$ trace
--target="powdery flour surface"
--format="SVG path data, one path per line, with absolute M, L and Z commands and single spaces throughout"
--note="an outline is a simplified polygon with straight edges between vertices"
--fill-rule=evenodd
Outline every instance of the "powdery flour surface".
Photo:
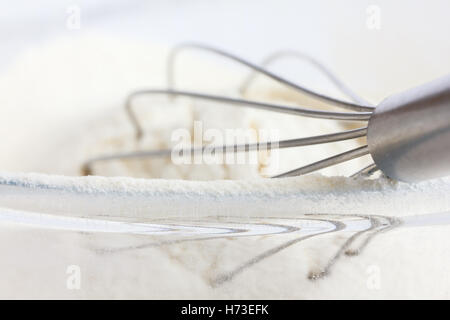
M 0 263 L 0 297 L 5 298 L 304 298 L 449 298 L 448 218 L 445 212 L 450 211 L 450 179 L 441 179 L 410 185 L 379 178 L 365 180 L 344 178 L 370 162 L 368 157 L 303 177 L 283 179 L 263 178 L 362 145 L 362 140 L 259 154 L 256 163 L 244 165 L 175 165 L 168 159 L 114 161 L 94 164 L 92 177 L 79 177 L 82 163 L 92 157 L 117 152 L 173 147 L 170 134 L 181 127 L 192 133 L 194 120 L 202 122 L 204 130 L 211 128 L 222 130 L 233 128 L 273 130 L 282 139 L 336 132 L 355 127 L 349 124 L 301 118 L 186 99 L 169 100 L 162 96 L 137 99 L 135 107 L 145 129 L 144 137 L 138 142 L 123 108 L 125 96 L 135 89 L 165 86 L 165 61 L 167 50 L 139 43 L 91 38 L 81 38 L 47 45 L 21 57 L 0 77 L 0 86 L 5 89 L 0 95 L 0 134 L 5 140 L 0 162 L 3 172 L 0 176 L 0 250 L 4 257 Z M 178 61 L 177 86 L 240 97 L 238 86 L 247 74 L 239 69 L 218 68 L 215 60 L 195 58 L 187 53 Z M 245 94 L 245 98 L 300 105 L 314 104 L 308 98 L 259 79 Z M 70 290 L 70 266 L 80 267 L 80 289 Z M 216 81 L 204 80 L 216 69 Z M 264 141 L 263 137 L 256 135 L 253 141 Z M 40 78 L 45 69 L 47 77 Z

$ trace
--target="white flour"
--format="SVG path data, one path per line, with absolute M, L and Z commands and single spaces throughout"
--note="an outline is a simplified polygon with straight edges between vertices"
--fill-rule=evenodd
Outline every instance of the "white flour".
M 316 120 L 186 99 L 170 102 L 164 97 L 148 97 L 136 103 L 136 110 L 145 128 L 144 138 L 139 143 L 122 107 L 127 94 L 136 89 L 164 86 L 166 49 L 122 41 L 90 38 L 56 43 L 23 55 L 0 79 L 0 136 L 4 137 L 0 159 L 0 207 L 60 215 L 136 219 L 180 217 L 182 222 L 210 216 L 237 215 L 257 219 L 274 215 L 280 218 L 312 213 L 349 214 L 381 214 L 389 216 L 404 216 L 450 210 L 450 179 L 442 179 L 411 185 L 381 179 L 355 180 L 331 175 L 347 175 L 358 170 L 370 161 L 369 157 L 324 170 L 325 176 L 318 174 L 295 178 L 277 180 L 260 178 L 267 175 L 288 170 L 361 145 L 365 141 L 353 141 L 280 151 L 276 168 L 262 165 L 213 165 L 175 166 L 169 159 L 113 161 L 94 165 L 94 174 L 114 177 L 66 177 L 79 175 L 82 163 L 92 157 L 116 152 L 157 149 L 171 146 L 170 138 L 173 130 L 182 127 L 192 130 L 193 120 L 201 120 L 206 128 L 230 129 L 235 128 L 276 129 L 282 139 L 342 131 L 350 127 L 334 121 Z M 380 236 L 362 257 L 345 260 L 327 281 L 315 283 L 307 280 L 306 273 L 321 264 L 342 244 L 342 236 L 325 236 L 292 248 L 240 275 L 237 280 L 218 288 L 212 288 L 207 281 L 216 269 L 228 268 L 235 261 L 241 260 L 255 252 L 280 243 L 279 238 L 224 239 L 211 242 L 182 243 L 166 247 L 107 255 L 95 254 L 95 247 L 145 243 L 145 238 L 128 235 L 84 235 L 74 232 L 30 228 L 3 223 L 0 248 L 6 257 L 0 264 L 3 284 L 0 290 L 0 297 L 61 297 L 234 298 L 432 297 L 448 297 L 449 280 L 445 268 L 437 268 L 448 249 L 448 230 L 443 227 L 412 232 L 405 229 Z M 247 73 L 219 67 L 216 60 L 194 58 L 187 53 L 179 61 L 178 86 L 237 97 L 237 87 Z M 258 81 L 245 97 L 280 103 L 295 103 L 305 106 L 312 104 L 308 98 L 281 88 L 269 81 Z M 71 264 L 79 264 L 89 280 L 82 291 L 72 292 L 65 289 L 65 268 Z M 366 269 L 373 265 L 378 266 L 383 274 L 383 285 L 379 291 L 366 289 Z M 179 179 L 213 181 L 184 181 Z
M 138 143 L 134 138 L 134 132 L 123 107 L 126 96 L 136 89 L 165 87 L 165 62 L 167 50 L 144 45 L 122 43 L 118 49 L 114 41 L 87 39 L 78 42 L 61 42 L 41 50 L 36 50 L 19 60 L 0 81 L 6 94 L 0 97 L 2 106 L 1 135 L 8 137 L 3 148 L 9 152 L 0 154 L 0 162 L 3 171 L 38 172 L 69 175 L 78 175 L 82 163 L 91 157 L 115 152 L 156 149 L 172 146 L 171 135 L 175 129 L 185 128 L 191 131 L 194 120 L 202 121 L 204 129 L 238 129 L 271 130 L 277 133 L 281 140 L 342 131 L 346 127 L 336 121 L 311 119 L 240 107 L 181 98 L 171 102 L 164 96 L 147 97 L 135 100 L 135 109 L 145 130 L 144 138 Z M 215 165 L 175 166 L 171 163 L 170 158 L 118 161 L 96 165 L 94 173 L 100 175 L 191 179 L 195 180 L 248 178 L 282 172 L 358 146 L 355 141 L 345 141 L 340 143 L 282 150 L 274 153 L 279 161 L 271 161 L 277 166 L 266 168 L 261 165 Z M 203 61 L 190 57 L 188 50 L 177 62 L 177 83 L 182 88 L 193 88 L 198 91 L 236 96 L 238 88 L 249 71 L 220 69 L 220 61 Z M 270 81 L 267 88 L 262 85 L 251 87 L 246 98 L 289 104 L 310 105 L 310 99 L 277 86 Z M 324 170 L 326 174 L 352 173 L 370 160 L 366 160 L 352 166 L 344 165 Z M 221 75 L 211 80 L 210 75 L 212 70 Z

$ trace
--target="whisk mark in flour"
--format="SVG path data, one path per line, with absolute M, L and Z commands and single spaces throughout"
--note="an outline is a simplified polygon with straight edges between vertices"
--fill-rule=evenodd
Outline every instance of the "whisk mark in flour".
M 219 286 L 224 283 L 232 280 L 235 276 L 257 263 L 276 254 L 285 249 L 291 246 L 300 242 L 308 239 L 317 235 L 329 233 L 338 231 L 343 229 L 345 225 L 339 222 L 332 221 L 328 220 L 321 220 L 334 225 L 334 229 L 309 235 L 291 240 L 284 243 L 274 248 L 268 250 L 254 257 L 245 263 L 239 266 L 230 272 L 221 275 L 214 279 L 210 281 L 211 286 L 215 287 Z
M 223 228 L 224 224 L 243 225 L 247 228 L 229 228 L 230 232 L 204 237 L 191 237 L 166 240 L 125 247 L 96 250 L 100 253 L 111 253 L 171 245 L 186 242 L 194 242 L 227 238 L 283 234 L 302 234 L 302 236 L 285 242 L 282 244 L 257 255 L 230 271 L 208 280 L 212 287 L 217 287 L 232 280 L 236 276 L 254 265 L 300 242 L 316 236 L 342 231 L 356 231 L 353 235 L 348 238 L 336 253 L 319 272 L 310 272 L 308 276 L 310 280 L 320 279 L 329 274 L 331 269 L 342 256 L 355 256 L 361 253 L 362 251 L 376 235 L 390 230 L 400 224 L 398 219 L 382 216 L 370 215 L 337 215 L 317 214 L 311 215 L 307 214 L 303 217 L 295 218 L 263 217 L 254 219 L 275 220 L 284 220 L 289 224 L 249 223 L 241 222 L 242 218 L 236 217 L 209 217 L 205 220 L 199 220 L 194 227 L 200 228 L 202 223 L 209 223 L 219 220 Z M 364 235 L 368 235 L 355 250 L 351 246 Z M 255 226 L 263 227 L 263 232 L 255 232 Z M 173 226 L 173 224 L 167 224 L 167 220 L 160 225 Z M 346 221 L 350 218 L 357 219 L 352 221 Z
M 362 251 L 369 243 L 374 237 L 382 232 L 388 231 L 395 227 L 399 224 L 397 219 L 387 217 L 379 216 L 368 216 L 354 215 L 355 217 L 359 217 L 367 219 L 370 221 L 371 225 L 368 229 L 359 231 L 354 234 L 344 242 L 344 243 L 321 271 L 317 272 L 310 272 L 308 276 L 309 280 L 315 280 L 320 279 L 328 275 L 332 267 L 343 254 L 347 256 L 355 256 L 359 255 Z M 367 235 L 361 245 L 355 249 L 351 249 L 351 245 L 359 238 L 363 236 L 363 235 Z M 388 221 L 383 223 L 383 220 Z
M 138 245 L 114 248 L 98 248 L 93 250 L 99 254 L 111 254 L 119 252 L 174 245 L 185 242 L 194 242 L 211 240 L 253 237 L 259 237 L 261 242 L 267 237 L 296 237 L 261 253 L 240 264 L 231 270 L 205 280 L 214 288 L 233 280 L 236 276 L 262 261 L 269 258 L 298 243 L 316 236 L 340 232 L 352 232 L 351 236 L 345 241 L 319 272 L 310 272 L 308 278 L 312 280 L 320 279 L 329 274 L 331 269 L 342 256 L 354 256 L 359 254 L 375 236 L 388 231 L 403 224 L 402 220 L 391 217 L 376 215 L 305 214 L 298 217 L 253 217 L 249 220 L 243 217 L 231 216 L 207 217 L 200 219 L 180 222 L 179 218 L 142 221 L 135 222 L 114 220 L 98 219 L 79 218 L 40 214 L 5 209 L 0 212 L 0 221 L 31 225 L 52 229 L 77 231 L 87 235 L 97 232 L 131 234 L 138 236 L 175 237 Z M 403 219 L 411 222 L 407 226 L 423 225 L 428 220 L 419 216 L 414 219 Z M 435 224 L 445 220 L 445 217 L 437 216 Z M 356 242 L 366 234 L 361 243 Z M 351 247 L 356 243 L 356 248 Z
M 388 225 L 380 223 L 376 216 L 356 215 L 347 215 L 343 216 L 336 216 L 342 218 L 354 217 L 369 221 L 370 225 L 358 231 L 345 241 L 336 254 L 332 257 L 321 271 L 317 272 L 310 272 L 308 276 L 309 280 L 315 280 L 320 279 L 329 274 L 331 269 L 342 255 L 351 245 L 354 241 L 362 235 L 373 230 L 377 230 L 369 235 L 369 236 L 358 249 L 353 251 L 354 255 L 360 254 L 363 249 L 375 235 L 379 234 L 382 230 L 387 231 L 399 224 L 388 224 Z M 232 271 L 222 275 L 211 281 L 211 285 L 215 287 L 233 279 L 237 275 L 249 267 L 293 245 L 297 243 L 315 236 L 321 235 L 346 229 L 349 226 L 344 223 L 339 221 L 326 219 L 328 220 L 320 220 L 336 225 L 335 229 L 324 232 L 315 233 L 307 236 L 288 241 L 281 245 L 267 251 L 253 258 L 236 268 Z M 384 217 L 389 222 L 396 219 Z M 382 228 L 378 229 L 381 225 Z

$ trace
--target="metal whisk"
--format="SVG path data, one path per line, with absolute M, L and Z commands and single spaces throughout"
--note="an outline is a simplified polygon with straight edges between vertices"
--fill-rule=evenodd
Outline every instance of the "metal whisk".
M 314 118 L 367 122 L 367 125 L 357 129 L 330 134 L 295 139 L 223 146 L 205 146 L 191 149 L 188 151 L 237 152 L 257 151 L 261 149 L 288 148 L 335 142 L 367 136 L 367 145 L 350 150 L 293 170 L 278 174 L 272 178 L 277 178 L 303 175 L 369 154 L 373 157 L 373 163 L 357 172 L 352 176 L 369 175 L 379 170 L 390 178 L 403 181 L 414 182 L 450 175 L 450 74 L 444 77 L 405 92 L 391 96 L 375 107 L 353 92 L 328 69 L 313 58 L 297 52 L 287 51 L 278 52 L 268 58 L 259 66 L 232 54 L 219 49 L 199 44 L 188 43 L 177 46 L 172 51 L 168 60 L 168 89 L 146 89 L 133 92 L 126 99 L 126 111 L 136 131 L 136 139 L 141 139 L 144 131 L 133 109 L 132 101 L 137 97 L 144 95 L 154 95 L 183 96 L 293 115 Z M 206 51 L 232 60 L 251 69 L 253 73 L 246 79 L 240 89 L 243 93 L 258 72 L 286 86 L 333 106 L 348 110 L 352 112 L 336 112 L 316 110 L 302 107 L 295 107 L 256 101 L 175 89 L 174 76 L 174 62 L 180 51 L 186 49 L 194 49 Z M 308 89 L 267 70 L 265 66 L 278 59 L 288 56 L 304 59 L 322 72 L 333 82 L 335 86 L 350 98 L 352 102 L 343 101 Z M 173 149 L 138 151 L 101 156 L 90 159 L 83 164 L 82 171 L 85 175 L 92 174 L 92 163 L 120 159 L 158 157 L 171 156 Z

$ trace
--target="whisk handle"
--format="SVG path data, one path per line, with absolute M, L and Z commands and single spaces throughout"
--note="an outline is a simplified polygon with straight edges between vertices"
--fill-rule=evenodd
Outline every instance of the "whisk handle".
M 367 139 L 369 150 L 377 167 L 390 177 L 397 180 L 409 182 L 416 182 L 450 175 L 450 74 L 446 76 L 399 94 L 388 97 L 377 106 L 369 121 Z

